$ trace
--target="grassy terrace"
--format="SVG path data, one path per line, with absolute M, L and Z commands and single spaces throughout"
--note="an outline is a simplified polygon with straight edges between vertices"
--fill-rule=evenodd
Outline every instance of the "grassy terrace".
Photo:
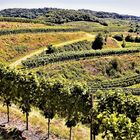
M 12 22 L 0 22 L 0 30 L 6 30 L 10 29 L 8 30 L 15 29 L 19 29 L 34 28 L 46 28 L 49 26 L 47 25 L 36 23 L 26 23 Z M 51 27 L 50 25 L 49 27 Z
M 98 82 L 111 80 L 112 81 L 114 79 L 122 80 L 131 75 L 137 75 L 139 71 L 140 65 L 139 60 L 140 62 L 140 58 L 138 53 L 134 54 L 127 54 L 115 56 L 108 56 L 96 57 L 89 59 L 81 59 L 77 61 L 75 60 L 60 62 L 50 64 L 43 66 L 37 67 L 33 69 L 30 69 L 30 71 L 37 73 L 43 74 L 47 77 L 54 79 L 56 78 L 63 79 L 63 78 L 69 81 L 91 82 L 93 84 Z M 117 65 L 117 67 L 115 68 L 113 68 L 114 61 Z M 124 81 L 124 83 L 126 83 L 127 84 L 128 83 Z M 119 83 L 120 83 L 120 81 L 116 82 Z
M 28 33 L 41 33 L 56 32 L 75 32 L 80 31 L 78 29 L 70 28 L 62 28 L 58 27 L 60 28 L 54 27 L 49 27 L 47 28 L 34 28 L 30 29 L 30 28 L 25 29 L 21 29 L 9 30 L 1 30 L 0 33 L 1 37 L 3 35 L 15 34 Z
M 31 33 L 12 35 L 5 35 L 0 37 L 0 60 L 3 62 L 10 62 L 17 59 L 26 54 L 26 55 L 32 52 L 36 51 L 40 49 L 44 49 L 50 44 L 58 44 L 63 42 L 70 41 L 78 39 L 87 37 L 88 35 L 87 33 L 81 32 L 68 32 L 66 33 L 63 32 L 59 33 L 37 33 L 35 34 Z
M 71 22 L 63 24 L 62 26 L 68 26 L 76 28 L 81 29 L 84 31 L 97 33 L 98 32 L 102 32 L 106 31 L 113 32 L 121 32 L 128 31 L 129 29 L 129 22 L 124 20 L 107 19 L 106 19 L 107 23 L 109 24 L 108 26 L 104 26 L 98 23 L 92 22 L 80 21 L 82 22 Z

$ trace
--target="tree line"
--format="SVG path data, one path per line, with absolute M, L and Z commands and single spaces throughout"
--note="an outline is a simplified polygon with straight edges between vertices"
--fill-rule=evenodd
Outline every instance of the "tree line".
M 28 9 L 14 8 L 12 9 L 8 9 L 2 10 L 0 11 L 0 15 L 4 17 L 15 17 L 31 19 L 35 19 L 40 20 L 44 22 L 49 22 L 53 23 L 60 24 L 68 22 L 77 21 L 85 21 L 96 22 L 101 24 L 105 26 L 109 26 L 108 25 L 103 19 L 100 19 L 94 15 L 87 13 L 83 11 L 73 10 L 64 9 L 50 8 L 46 8 L 32 9 Z
M 140 102 L 130 94 L 124 92 L 120 89 L 116 89 L 112 91 L 105 91 L 103 92 L 98 90 L 95 95 L 89 91 L 87 84 L 75 83 L 70 83 L 65 81 L 49 79 L 46 79 L 46 77 L 39 77 L 32 73 L 14 70 L 2 65 L 0 67 L 0 100 L 7 108 L 7 117 L 8 123 L 10 120 L 10 107 L 13 103 L 17 105 L 26 116 L 26 128 L 28 131 L 28 119 L 33 106 L 38 108 L 42 113 L 47 120 L 48 118 L 48 139 L 50 135 L 51 120 L 55 117 L 56 113 L 60 117 L 66 119 L 66 126 L 70 129 L 69 138 L 71 140 L 72 138 L 72 128 L 76 126 L 79 123 L 86 124 L 90 129 L 90 139 L 95 140 L 97 135 L 101 134 L 103 138 L 118 140 L 124 138 L 132 140 L 135 138 L 139 138 L 140 131 L 139 127 L 140 123 L 138 119 L 140 116 Z
M 116 13 L 109 12 L 97 11 L 88 10 L 84 9 L 80 9 L 79 11 L 84 11 L 84 12 L 95 16 L 99 18 L 109 18 L 116 19 L 129 20 L 136 21 L 140 21 L 140 17 L 129 15 L 124 15 Z
M 40 17 L 42 17 L 46 20 L 47 17 L 49 17 L 48 20 L 52 20 L 54 22 L 61 23 L 71 21 L 82 21 L 80 20 L 89 21 L 98 21 L 102 23 L 103 20 L 100 18 L 109 18 L 118 19 L 131 20 L 129 19 L 136 21 L 140 21 L 140 18 L 136 16 L 125 15 L 121 15 L 116 13 L 106 12 L 100 12 L 89 10 L 82 9 L 78 10 L 59 9 L 57 8 L 35 8 L 29 9 L 15 8 L 11 8 L 13 9 L 9 9 L 1 10 L 0 13 L 1 16 L 12 17 L 20 17 L 24 18 L 33 19 Z M 105 21 L 104 23 L 106 24 Z
M 138 36 L 134 37 L 130 35 L 128 35 L 125 37 L 121 34 L 120 36 L 119 34 L 112 37 L 119 41 L 121 41 L 125 40 L 127 42 L 133 42 L 140 43 L 140 37 Z

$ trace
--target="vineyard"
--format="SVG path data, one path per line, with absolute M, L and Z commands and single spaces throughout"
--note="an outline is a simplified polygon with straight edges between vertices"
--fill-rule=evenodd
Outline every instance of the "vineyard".
M 132 130 L 131 132 L 134 138 L 139 138 L 139 129 L 137 130 L 138 123 L 137 118 L 139 115 L 139 110 L 134 110 L 134 106 L 139 108 L 140 104 L 137 99 L 133 98 L 131 94 L 129 95 L 125 93 L 121 90 L 116 90 L 115 95 L 112 91 L 108 97 L 104 96 L 105 97 L 98 100 L 101 100 L 97 106 L 98 112 L 92 112 L 93 106 L 92 99 L 93 101 L 93 95 L 89 91 L 86 85 L 82 85 L 79 83 L 66 83 L 59 80 L 50 81 L 43 78 L 38 77 L 30 73 L 25 73 L 18 71 L 13 70 L 7 67 L 1 66 L 0 71 L 0 85 L 1 89 L 0 93 L 0 98 L 1 100 L 7 108 L 7 121 L 10 122 L 10 105 L 13 103 L 17 105 L 26 116 L 26 130 L 29 130 L 28 120 L 32 107 L 32 105 L 40 109 L 45 117 L 48 121 L 48 140 L 50 136 L 50 121 L 54 118 L 56 114 L 60 117 L 66 119 L 66 125 L 70 130 L 69 137 L 71 140 L 72 134 L 72 128 L 76 126 L 80 122 L 87 125 L 91 126 L 92 136 L 93 134 L 95 138 L 99 133 L 102 133 L 107 130 L 111 130 L 108 127 L 104 130 L 100 130 L 105 124 L 99 122 L 103 119 L 101 116 L 111 115 L 105 112 L 106 108 L 102 108 L 103 104 L 104 103 L 110 107 L 111 107 L 106 101 L 112 98 L 112 95 L 120 101 L 119 105 L 124 107 L 124 103 L 127 108 L 130 108 L 130 106 L 136 115 L 130 114 L 131 110 L 126 110 L 123 107 L 121 111 L 127 111 L 127 114 L 123 116 L 120 115 L 120 117 L 124 117 L 126 119 L 130 119 L 130 124 L 136 127 L 136 129 Z M 93 120 L 92 113 L 95 113 L 94 120 L 97 119 L 98 124 L 95 125 Z M 133 100 L 133 104 L 126 104 L 130 101 Z M 95 126 L 99 128 L 95 132 L 94 128 Z M 130 131 L 126 136 L 130 138 Z M 118 104 L 115 99 L 113 103 Z M 99 93 L 96 94 L 97 98 L 98 98 Z M 112 115 L 117 115 L 112 112 L 111 116 Z M 119 112 L 118 108 L 115 110 Z M 122 125 L 123 128 L 126 125 Z M 115 133 L 114 135 L 113 137 L 115 137 Z M 66 103 L 69 102 L 69 104 Z M 107 135 L 104 136 L 107 137 Z M 120 95 L 121 92 L 121 97 Z M 112 133 L 114 132 L 109 132 Z
M 66 45 L 62 46 L 64 47 L 55 48 L 54 52 L 58 53 L 68 51 L 76 51 L 91 50 L 92 48 L 92 42 L 90 41 L 84 40 L 82 41 L 81 41 L 74 43 Z
M 109 50 L 96 50 L 98 51 L 92 50 L 79 51 L 77 52 L 78 51 L 73 51 L 61 53 L 55 53 L 50 55 L 42 53 L 42 54 L 38 56 L 34 56 L 34 57 L 22 62 L 23 65 L 29 68 L 33 68 L 35 67 L 47 65 L 47 64 L 61 61 L 71 60 L 75 60 L 87 58 L 91 57 L 100 56 L 115 55 L 119 55 L 131 53 L 136 53 L 140 52 L 140 48 L 131 48 L 129 49 L 125 49 Z
M 99 12 L 88 10 L 74 10 L 51 8 L 27 9 L 22 9 L 18 8 L 14 9 L 11 8 L 0 11 L 0 140 L 52 140 L 129 140 L 140 140 L 140 35 L 140 28 L 139 17 L 115 14 L 117 13 Z
M 97 84 L 89 83 L 91 88 L 96 89 L 100 88 L 103 89 L 111 88 L 120 87 L 120 88 L 123 87 L 121 88 L 131 86 L 137 84 L 139 84 L 140 82 L 140 75 L 135 75 L 137 76 L 132 76 L 121 78 L 118 79 L 105 81 L 96 83 Z M 140 90 L 139 93 L 140 95 Z
M 23 29 L 9 30 L 4 30 L 0 31 L 0 35 L 16 34 L 25 33 L 42 33 L 46 32 L 44 33 L 53 32 L 76 32 L 80 30 L 77 29 L 67 29 L 63 28 L 65 29 L 61 28 L 60 29 L 58 28 L 54 29 L 56 28 L 47 28 L 49 29 L 43 28 L 45 29 L 41 28 L 43 29 L 39 28 L 41 29 Z

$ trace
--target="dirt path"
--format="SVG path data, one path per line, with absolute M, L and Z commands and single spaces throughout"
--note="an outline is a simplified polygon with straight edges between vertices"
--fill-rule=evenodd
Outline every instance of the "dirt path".
M 9 65 L 11 67 L 16 67 L 16 66 L 21 64 L 21 62 L 35 55 L 39 54 L 44 51 L 48 49 L 45 47 L 46 48 L 42 48 L 25 56 L 14 62 Z M 67 41 L 59 44 L 53 45 L 56 47 L 58 47 L 70 44 L 81 41 L 86 40 L 93 40 L 95 36 L 96 35 L 89 34 L 87 33 L 86 37 L 83 37 L 79 39 L 71 40 L 73 41 Z

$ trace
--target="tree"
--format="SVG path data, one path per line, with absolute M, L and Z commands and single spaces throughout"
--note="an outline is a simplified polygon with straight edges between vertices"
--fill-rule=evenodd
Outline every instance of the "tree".
M 59 114 L 61 114 L 63 111 L 62 107 L 65 100 L 66 102 L 67 98 L 65 95 L 63 90 L 64 86 L 64 82 L 60 80 L 47 80 L 44 78 L 43 77 L 40 83 L 40 87 L 36 98 L 37 100 L 37 106 L 41 111 L 44 116 L 44 117 L 48 119 L 48 138 L 49 140 L 50 132 L 50 127 L 51 121 L 54 117 L 56 113 Z M 65 99 L 62 97 L 66 97 Z
M 86 85 L 85 86 L 79 83 L 74 83 L 70 88 L 70 92 L 67 99 L 67 103 L 62 105 L 65 105 L 65 117 L 67 121 L 66 120 L 66 125 L 69 129 L 70 127 L 70 135 L 69 139 L 71 140 L 72 138 L 72 128 L 76 126 L 78 122 L 79 123 L 85 116 L 87 116 L 88 113 L 90 109 L 90 104 L 88 104 L 89 98 L 89 94 L 87 90 Z
M 140 43 L 140 37 L 137 36 L 135 39 L 135 42 Z
M 57 112 L 58 116 L 62 117 L 66 119 L 66 125 L 69 129 L 70 130 L 69 137 L 70 140 L 72 139 L 72 128 L 76 126 L 78 122 L 80 122 L 81 121 L 83 116 L 85 116 L 89 107 L 88 103 L 87 105 L 88 97 L 89 97 L 88 94 L 86 85 L 83 85 L 79 83 L 73 83 L 71 84 L 66 82 L 62 80 L 56 80 L 50 89 L 51 89 L 51 91 L 49 96 L 50 103 L 49 103 L 52 107 Z
M 116 34 L 118 35 L 114 35 L 113 38 L 114 38 L 118 41 L 123 41 L 123 35 L 121 34 Z
M 38 80 L 36 76 L 37 75 L 34 75 L 30 73 L 26 74 L 28 73 L 19 73 L 17 77 L 18 84 L 17 89 L 17 93 L 16 98 L 17 96 L 17 102 L 23 113 L 25 113 L 26 117 L 26 130 L 28 130 L 28 120 L 29 114 L 31 111 L 31 107 L 34 103 L 37 89 L 38 89 Z
M 98 49 L 102 49 L 104 44 L 104 39 L 101 33 L 99 33 L 96 37 L 94 42 L 92 44 L 92 48 L 96 50 Z
M 125 48 L 126 46 L 126 42 L 123 38 L 122 48 Z
M 89 107 L 85 107 L 88 109 L 86 109 L 87 113 L 85 114 L 84 115 L 82 119 L 82 123 L 88 125 L 90 128 L 90 140 L 96 140 L 96 136 L 99 134 L 100 130 L 100 124 L 101 126 L 99 119 L 97 118 L 98 114 L 99 114 L 94 102 L 95 102 L 95 97 L 94 99 L 93 93 L 90 93 L 87 98 L 86 105 L 87 106 Z
M 123 90 L 119 89 L 115 89 L 117 90 L 109 91 L 104 91 L 106 92 L 100 91 L 96 92 L 97 97 L 98 101 L 97 105 L 93 107 L 92 105 L 90 110 L 88 110 L 89 115 L 85 115 L 85 117 L 82 122 L 91 126 L 91 132 L 92 132 L 90 136 L 91 138 L 91 140 L 94 139 L 95 140 L 97 135 L 100 133 L 102 133 L 102 137 L 104 138 L 117 140 L 124 139 L 128 139 L 132 140 L 134 138 L 139 138 L 139 134 L 140 130 L 139 126 L 140 126 L 139 118 L 140 112 L 140 102 L 136 99 L 130 94 L 124 93 Z M 90 103 L 93 104 L 93 101 Z M 92 101 L 92 96 L 91 99 Z M 93 134 L 93 138 L 92 137 Z
M 10 107 L 13 100 L 14 100 L 15 94 L 14 96 L 15 84 L 15 74 L 14 70 L 11 70 L 7 67 L 1 67 L 0 70 L 0 92 L 1 100 L 2 100 L 4 105 L 6 105 L 7 109 L 7 121 L 8 123 L 10 118 L 9 115 L 9 107 Z
M 47 51 L 46 49 L 46 54 L 56 53 L 54 52 L 56 52 L 56 48 L 51 45 L 49 45 Z
M 131 35 L 127 35 L 125 39 L 126 42 L 134 42 L 135 40 Z
M 43 77 L 40 82 L 40 85 L 36 99 L 37 101 L 36 100 L 36 105 L 41 111 L 44 117 L 48 119 L 48 137 L 47 137 L 49 140 L 50 132 L 50 125 L 51 119 L 53 119 L 55 115 L 55 111 L 56 111 L 55 109 L 54 102 L 50 102 L 55 99 L 50 97 L 52 97 L 51 92 L 51 91 L 53 87 L 51 86 L 53 85 L 50 81 L 46 81 L 45 77 L 44 79 Z

